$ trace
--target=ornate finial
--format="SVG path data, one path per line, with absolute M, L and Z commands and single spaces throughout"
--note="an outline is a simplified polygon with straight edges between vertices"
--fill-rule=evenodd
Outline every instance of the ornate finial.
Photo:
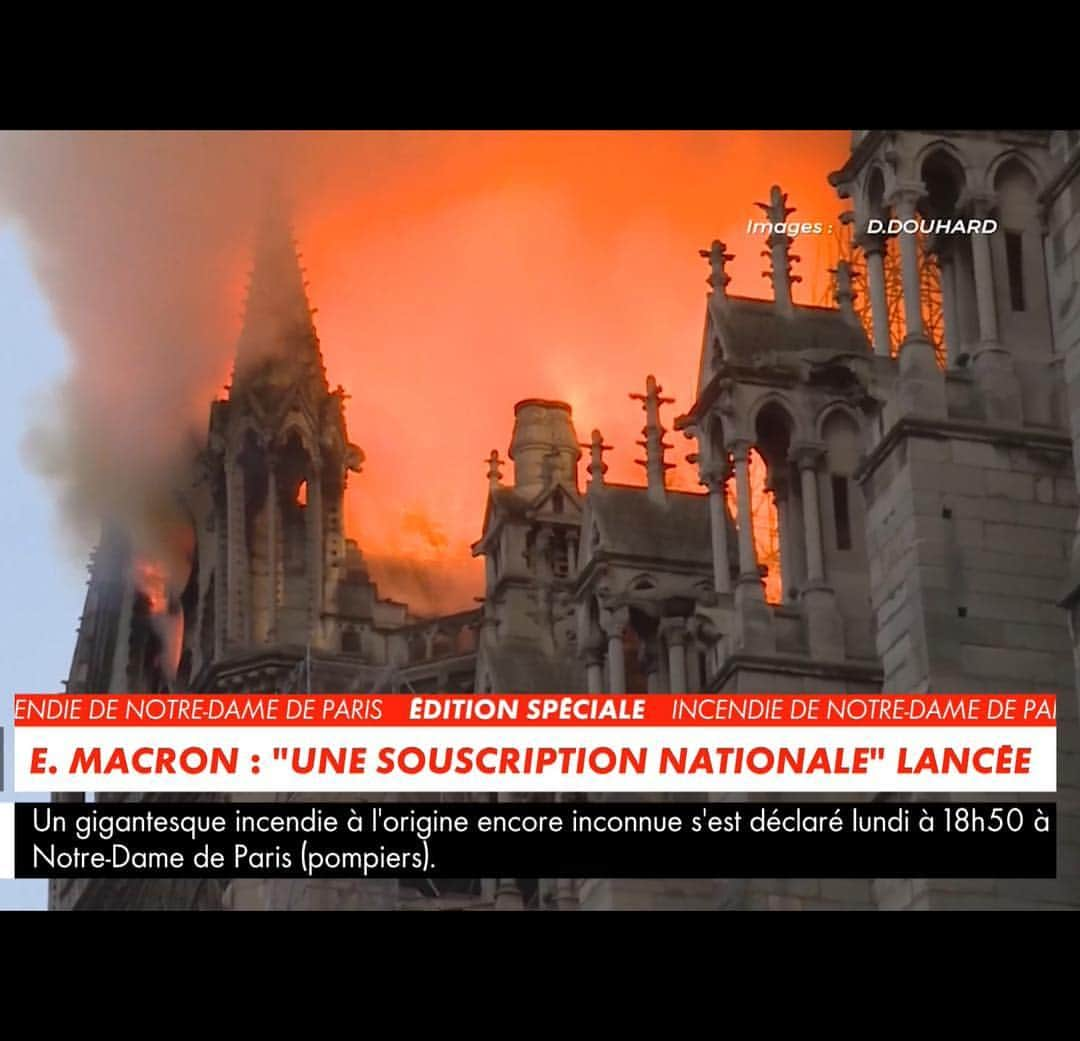
M 699 250 L 699 256 L 710 261 L 711 273 L 707 280 L 708 284 L 713 288 L 715 294 L 721 297 L 726 297 L 726 288 L 732 277 L 726 273 L 725 267 L 726 263 L 734 259 L 734 255 L 726 252 L 726 245 L 718 240 L 714 240 L 708 250 Z
M 501 467 L 504 461 L 500 459 L 497 449 L 492 449 L 486 461 L 488 464 L 488 470 L 487 475 L 489 482 L 489 487 L 493 490 L 500 486 L 501 478 Z
M 787 194 L 782 192 L 779 186 L 773 185 L 770 191 L 769 202 L 754 204 L 765 211 L 772 230 L 767 240 L 768 250 L 761 253 L 771 259 L 771 269 L 763 273 L 763 277 L 768 277 L 772 280 L 775 301 L 780 312 L 789 315 L 793 313 L 791 294 L 791 283 L 801 281 L 801 276 L 791 275 L 791 262 L 801 260 L 798 256 L 788 254 L 789 247 L 793 239 L 786 232 L 789 217 L 796 209 L 787 205 Z M 776 231 L 778 225 L 785 230 Z
M 583 443 L 579 447 L 590 449 L 590 462 L 588 469 L 590 476 L 590 482 L 589 489 L 602 486 L 604 482 L 604 475 L 608 469 L 607 465 L 603 462 L 603 452 L 610 450 L 612 446 L 605 444 L 600 429 L 593 429 L 591 436 L 591 442 L 587 444 Z
M 787 207 L 787 193 L 783 193 L 779 186 L 773 185 L 770 190 L 769 202 L 765 203 L 758 202 L 755 205 L 764 210 L 771 224 L 786 223 L 789 215 L 796 212 L 795 207 Z
M 861 323 L 854 309 L 855 292 L 853 286 L 854 275 L 847 260 L 839 260 L 835 269 L 830 269 L 830 274 L 834 275 L 836 280 L 835 293 L 835 300 L 844 318 L 850 324 L 861 327 Z
M 659 412 L 660 405 L 674 402 L 674 398 L 664 398 L 660 396 L 662 390 L 653 375 L 648 375 L 646 383 L 646 391 L 644 395 L 633 393 L 629 395 L 632 399 L 642 401 L 646 414 L 646 424 L 642 431 L 646 439 L 637 443 L 646 449 L 646 460 L 635 460 L 640 465 L 645 466 L 647 474 L 647 484 L 651 496 L 659 500 L 664 500 L 666 495 L 665 471 L 675 465 L 665 462 L 665 451 L 672 446 L 662 441 L 665 430 L 660 423 Z

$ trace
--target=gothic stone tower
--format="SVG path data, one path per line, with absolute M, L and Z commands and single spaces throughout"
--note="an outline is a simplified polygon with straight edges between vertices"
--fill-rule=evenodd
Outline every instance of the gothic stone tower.
M 574 632 L 572 590 L 578 563 L 582 507 L 576 467 L 581 454 L 568 404 L 529 398 L 517 403 L 509 453 L 514 465 L 512 486 L 503 484 L 497 450 L 489 456 L 489 491 L 481 538 L 472 547 L 473 554 L 485 556 L 485 598 L 477 661 L 476 690 L 480 692 L 576 691 L 583 689 L 583 678 L 573 652 Z
M 1050 216 L 1066 229 L 1073 213 L 1060 202 L 1067 179 L 1043 132 L 857 132 L 850 160 L 830 179 L 853 205 L 852 219 L 866 263 L 874 332 L 872 348 L 854 311 L 851 273 L 843 263 L 837 269 L 837 310 L 792 304 L 789 237 L 773 233 L 767 239 L 773 302 L 727 296 L 726 247 L 717 241 L 708 252 L 712 273 L 697 402 L 676 424 L 698 440 L 702 481 L 719 497 L 734 468 L 739 505 L 737 578 L 716 567 L 716 605 L 700 600 L 695 611 L 715 637 L 710 686 L 731 690 L 1044 691 L 1058 694 L 1058 878 L 1054 880 L 743 880 L 728 887 L 732 904 L 751 907 L 858 906 L 901 908 L 1080 906 L 1080 747 L 1072 641 L 1058 601 L 1075 528 L 1076 500 L 1062 364 L 1077 280 L 1066 261 L 1064 232 L 1058 274 L 1048 295 L 1043 243 L 1045 203 L 1056 200 Z M 762 601 L 749 513 L 748 453 L 752 447 L 764 458 L 779 516 L 784 598 L 778 605 Z M 893 220 L 997 220 L 986 233 L 939 233 L 920 239 L 909 223 L 899 233 L 904 327 L 898 338 L 890 327 L 882 260 L 885 244 L 877 229 Z M 940 272 L 946 363 L 942 370 L 924 329 L 919 252 L 931 249 Z M 792 212 L 776 188 L 762 207 L 774 223 Z M 714 524 L 713 542 L 722 561 L 727 524 Z
M 1065 403 L 1072 437 L 1074 471 L 1080 486 L 1080 130 L 1058 130 L 1051 134 L 1049 148 L 1056 171 L 1040 196 L 1044 206 L 1047 240 L 1046 259 L 1055 349 L 1055 354 L 1061 358 L 1066 389 Z M 1071 548 L 1069 574 L 1063 592 L 1062 605 L 1068 609 L 1077 671 L 1080 675 L 1080 517 Z
M 182 493 L 195 537 L 189 578 L 185 589 L 167 591 L 169 631 L 182 634 L 175 673 L 162 667 L 160 623 L 140 583 L 129 540 L 119 531 L 107 531 L 92 563 L 90 586 L 68 686 L 69 691 L 154 690 L 244 691 L 386 691 L 405 683 L 426 689 L 471 681 L 476 656 L 465 637 L 475 621 L 468 611 L 448 619 L 412 619 L 405 604 L 380 599 L 356 544 L 343 537 L 343 502 L 348 472 L 358 472 L 363 453 L 347 439 L 343 389 L 329 390 L 296 251 L 286 222 L 275 214 L 261 228 L 229 395 L 213 404 L 201 478 Z M 203 907 L 342 908 L 397 905 L 397 882 L 236 880 L 223 885 L 180 881 L 119 883 L 76 880 L 53 884 L 52 903 L 59 907 Z
M 606 482 L 603 454 L 608 447 L 597 430 L 588 445 L 579 445 L 568 404 L 531 398 L 517 404 L 509 453 L 515 465 L 512 484 L 503 484 L 497 451 L 489 457 L 489 493 L 482 537 L 472 549 L 487 559 L 483 630 L 477 660 L 477 691 L 637 692 L 700 689 L 704 654 L 691 618 L 696 596 L 712 587 L 708 497 L 667 487 L 664 432 L 660 423 L 661 387 L 650 375 L 643 393 L 630 394 L 645 410 L 642 446 L 647 479 L 643 487 Z M 483 881 L 483 892 L 495 908 L 546 907 L 560 909 L 715 907 L 715 884 L 710 880 L 561 879 L 498 879 Z M 582 496 L 576 471 L 583 446 L 590 449 L 589 490 Z M 569 801 L 586 798 L 580 793 L 555 796 Z
M 701 481 L 709 490 L 713 536 L 713 596 L 698 603 L 699 626 L 712 635 L 709 687 L 726 691 L 800 690 L 865 692 L 878 689 L 881 681 L 870 616 L 864 515 L 854 482 L 860 431 L 868 422 L 873 355 L 848 298 L 839 309 L 794 304 L 789 236 L 774 232 L 768 239 L 774 299 L 762 300 L 729 296 L 725 266 L 732 256 L 719 241 L 703 252 L 712 267 L 697 400 L 675 425 L 698 442 L 697 459 Z M 753 450 L 763 459 L 778 518 L 782 600 L 766 603 L 752 525 L 750 463 Z M 738 520 L 734 576 L 729 566 L 729 527 L 725 515 L 726 487 L 734 474 Z M 778 186 L 762 206 L 772 223 L 786 222 L 792 210 Z
M 228 399 L 213 404 L 203 489 L 207 522 L 200 526 L 200 558 L 214 561 L 213 573 L 202 593 L 201 641 L 192 644 L 193 673 L 213 682 L 207 671 L 255 647 L 271 645 L 307 646 L 339 650 L 344 637 L 357 635 L 348 625 L 339 592 L 349 570 L 342 521 L 346 475 L 359 469 L 363 453 L 346 439 L 342 389 L 330 392 L 297 258 L 286 224 L 271 217 L 262 229 Z
M 1076 503 L 1061 351 L 1053 336 L 1039 198 L 1055 168 L 1046 132 L 911 132 L 858 134 L 849 162 L 830 179 L 853 204 L 855 225 L 870 259 L 880 253 L 881 241 L 871 233 L 873 218 L 996 219 L 992 232 L 935 235 L 927 245 L 936 252 L 941 275 L 947 367 L 937 368 L 924 331 L 916 261 L 919 243 L 912 232 L 901 230 L 905 332 L 896 361 L 888 360 L 884 323 L 876 324 L 877 387 L 867 388 L 879 404 L 866 428 L 866 453 L 857 474 L 866 504 L 870 583 L 885 690 L 1048 691 L 1058 695 L 1059 878 L 1055 881 L 884 882 L 875 887 L 879 899 L 901 906 L 1077 906 L 1080 902 L 1080 792 L 1076 683 L 1067 619 L 1057 603 L 1074 530 Z M 878 264 L 868 266 L 871 300 L 880 295 Z
M 708 592 L 697 596 L 692 624 L 707 655 L 702 673 L 705 689 L 729 692 L 874 692 L 881 688 L 881 668 L 875 645 L 864 510 L 855 478 L 862 430 L 871 422 L 874 357 L 853 307 L 845 277 L 838 309 L 804 305 L 793 301 L 791 238 L 775 230 L 766 239 L 773 299 L 754 299 L 729 295 L 726 265 L 734 257 L 719 240 L 701 252 L 711 270 L 696 401 L 674 425 L 696 441 L 700 481 L 708 490 L 712 559 Z M 873 907 L 870 880 L 770 879 L 719 880 L 714 907 Z M 780 599 L 766 599 L 752 517 L 752 466 L 758 455 L 776 511 L 781 577 Z M 772 225 L 786 225 L 793 210 L 779 186 L 760 205 Z M 730 480 L 735 479 L 735 529 L 726 508 Z
M 357 544 L 344 536 L 344 498 L 349 472 L 359 473 L 364 453 L 348 439 L 344 415 L 345 390 L 329 387 L 296 250 L 286 221 L 272 214 L 261 227 L 228 397 L 212 404 L 207 447 L 201 458 L 202 478 L 186 496 L 196 534 L 196 566 L 186 601 L 183 666 L 177 681 L 198 690 L 283 690 L 298 683 L 297 667 L 310 668 L 313 685 L 322 691 L 392 689 L 405 668 L 415 682 L 426 682 L 433 653 L 416 652 L 424 628 L 402 603 L 380 598 Z

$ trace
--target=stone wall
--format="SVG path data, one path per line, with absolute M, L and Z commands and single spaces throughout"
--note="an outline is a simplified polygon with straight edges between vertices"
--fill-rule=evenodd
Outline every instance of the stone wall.
M 1058 880 L 881 880 L 874 884 L 874 902 L 883 907 L 997 907 L 1080 906 L 1080 737 L 1072 646 L 1066 615 L 1057 604 L 1072 545 L 1077 500 L 1068 440 L 1055 435 L 906 420 L 884 438 L 861 471 L 867 506 L 872 598 L 886 691 L 1049 692 L 1058 695 Z

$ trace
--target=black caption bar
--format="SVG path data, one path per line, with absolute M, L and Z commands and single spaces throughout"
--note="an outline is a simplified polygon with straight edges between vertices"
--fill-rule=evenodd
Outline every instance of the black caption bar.
M 777 877 L 866 878 L 943 877 L 1054 878 L 1056 867 L 1056 809 L 1054 803 L 529 803 L 499 804 L 398 803 L 202 803 L 151 804 L 16 804 L 15 877 L 216 878 L 322 877 L 419 878 L 563 877 L 664 878 Z

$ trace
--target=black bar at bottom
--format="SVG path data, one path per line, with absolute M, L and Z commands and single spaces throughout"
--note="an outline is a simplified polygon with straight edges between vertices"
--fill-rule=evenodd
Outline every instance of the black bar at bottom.
M 1056 865 L 1056 809 L 1054 803 L 688 803 L 153 803 L 121 804 L 16 804 L 15 874 L 24 878 L 269 878 L 273 877 L 468 878 L 516 877 L 601 878 L 964 878 L 1055 878 Z

